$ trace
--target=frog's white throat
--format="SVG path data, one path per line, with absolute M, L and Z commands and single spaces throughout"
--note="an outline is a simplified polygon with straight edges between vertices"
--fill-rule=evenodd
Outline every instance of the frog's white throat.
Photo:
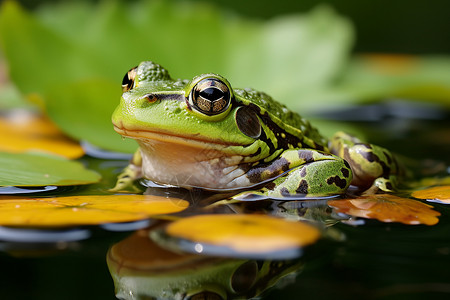
M 144 177 L 157 182 L 162 183 L 185 187 L 196 187 L 215 190 L 225 190 L 249 187 L 251 183 L 245 175 L 245 170 L 240 165 L 243 159 L 241 155 L 225 155 L 223 151 L 227 146 L 215 144 L 184 141 L 178 141 L 146 139 L 136 139 L 141 147 L 142 161 L 142 172 Z

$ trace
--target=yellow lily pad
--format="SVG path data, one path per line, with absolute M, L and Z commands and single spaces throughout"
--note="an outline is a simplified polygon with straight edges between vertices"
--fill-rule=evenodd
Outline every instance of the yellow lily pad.
M 429 205 L 416 200 L 400 197 L 388 194 L 377 194 L 375 195 L 361 197 L 354 199 L 332 200 L 328 202 L 328 205 L 335 208 L 337 212 L 343 213 L 352 216 L 378 220 L 382 222 L 397 222 L 410 225 L 424 224 L 427 225 L 435 225 L 439 221 L 437 217 L 441 215 Z
M 17 153 L 31 151 L 37 151 L 60 155 L 72 159 L 81 157 L 84 153 L 84 151 L 78 142 L 71 139 L 62 133 L 49 119 L 39 115 L 25 112 L 20 112 L 4 117 L 0 117 L 0 151 Z
M 149 230 L 142 229 L 133 233 L 131 236 L 112 246 L 108 252 L 107 258 L 109 268 L 113 267 L 118 275 L 125 275 L 128 273 L 136 274 L 141 272 L 148 275 L 153 273 L 160 275 L 167 272 L 178 272 L 182 269 L 186 269 L 189 265 L 198 267 L 199 264 L 204 264 L 205 258 L 194 254 L 173 252 L 166 249 L 162 248 L 149 237 Z M 218 259 L 213 258 L 205 262 L 210 262 Z
M 173 213 L 181 211 L 188 207 L 188 202 L 183 200 L 145 195 L 97 195 L 93 196 L 77 196 L 46 198 L 0 197 L 0 226 L 50 227 L 73 226 L 78 225 L 96 225 L 106 223 L 131 222 L 149 218 L 153 216 Z
M 447 186 L 438 186 L 429 188 L 422 190 L 416 191 L 412 193 L 412 196 L 416 198 L 423 199 L 431 201 L 435 201 L 441 203 L 450 204 L 450 185 L 445 185 Z
M 205 254 L 207 246 L 222 247 L 229 249 L 242 254 L 256 254 L 256 255 L 300 248 L 315 243 L 321 235 L 320 231 L 316 228 L 306 223 L 289 221 L 283 219 L 262 215 L 200 215 L 181 219 L 171 223 L 166 228 L 165 233 L 172 237 L 190 241 L 196 245 L 194 251 Z M 214 254 L 217 254 L 217 247 Z

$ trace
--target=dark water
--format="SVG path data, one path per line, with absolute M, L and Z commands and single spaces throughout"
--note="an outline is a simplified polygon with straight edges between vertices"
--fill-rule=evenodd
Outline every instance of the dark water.
M 229 296 L 251 297 L 257 294 L 263 299 L 403 299 L 438 299 L 450 297 L 450 206 L 433 203 L 434 208 L 442 213 L 436 226 L 419 225 L 415 226 L 367 221 L 362 225 L 354 226 L 337 222 L 332 228 L 331 235 L 339 237 L 324 239 L 305 250 L 302 256 L 296 259 L 274 260 L 260 260 L 248 258 L 228 258 L 169 253 L 150 240 L 147 231 L 142 230 L 136 233 L 124 227 L 113 228 L 92 226 L 71 229 L 67 231 L 28 231 L 16 229 L 0 228 L 0 299 L 115 299 L 115 289 L 112 277 L 120 273 L 120 277 L 129 279 L 128 284 L 134 288 L 134 294 L 127 293 L 130 299 L 138 299 L 139 294 L 146 300 L 145 289 L 154 291 L 159 287 L 170 282 L 181 287 L 189 285 L 191 281 L 201 282 L 205 276 L 209 278 L 208 285 L 204 288 L 210 292 L 200 299 L 216 299 L 212 291 L 231 289 Z M 417 162 L 432 159 L 450 166 L 450 119 L 444 114 L 423 118 L 384 114 L 376 120 L 353 120 L 351 124 L 368 133 L 372 141 L 404 155 Z M 121 161 L 84 158 L 89 167 L 102 171 L 104 178 L 101 183 L 89 187 L 69 188 L 44 193 L 61 195 L 100 194 L 112 185 L 118 172 L 127 162 Z M 255 210 L 254 203 L 243 209 Z M 297 212 L 302 213 L 308 208 L 298 208 Z M 152 228 L 161 224 L 156 221 Z M 141 223 L 135 227 L 146 227 Z M 275 287 L 267 288 L 276 282 Z M 445 167 L 441 174 L 446 174 Z

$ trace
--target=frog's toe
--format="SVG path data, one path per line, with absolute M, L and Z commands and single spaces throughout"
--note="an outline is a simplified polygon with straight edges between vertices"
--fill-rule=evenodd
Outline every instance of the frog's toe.
M 375 179 L 371 187 L 364 191 L 363 195 L 367 195 L 374 194 L 381 192 L 387 193 L 391 193 L 395 191 L 396 181 L 396 176 L 392 176 L 388 178 L 380 177 L 376 179 Z
M 267 189 L 264 188 L 260 190 L 255 190 L 245 191 L 233 196 L 231 199 L 233 200 L 231 201 L 255 201 L 269 199 L 271 198 L 268 196 Z
M 138 193 L 142 192 L 140 188 L 136 187 L 136 186 L 132 180 L 127 180 L 127 178 L 123 178 L 125 179 L 119 179 L 114 187 L 108 190 L 109 192 L 118 193 Z
M 127 166 L 124 170 L 118 177 L 116 184 L 113 188 L 109 189 L 109 192 L 120 193 L 138 193 L 142 190 L 135 186 L 135 180 L 139 177 L 140 173 L 140 168 L 136 166 L 131 164 L 131 165 Z

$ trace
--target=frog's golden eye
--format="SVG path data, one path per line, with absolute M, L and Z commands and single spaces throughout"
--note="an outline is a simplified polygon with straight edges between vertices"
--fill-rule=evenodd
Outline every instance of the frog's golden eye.
M 205 115 L 211 116 L 218 115 L 226 111 L 229 107 L 231 103 L 231 94 L 230 89 L 225 83 L 220 80 L 216 78 L 207 78 L 198 82 L 191 91 L 189 95 L 189 103 L 192 108 Z
M 136 71 L 137 67 L 133 67 L 135 68 L 130 69 L 125 75 L 122 81 L 122 91 L 125 92 L 126 92 L 132 89 L 134 85 L 136 75 Z

